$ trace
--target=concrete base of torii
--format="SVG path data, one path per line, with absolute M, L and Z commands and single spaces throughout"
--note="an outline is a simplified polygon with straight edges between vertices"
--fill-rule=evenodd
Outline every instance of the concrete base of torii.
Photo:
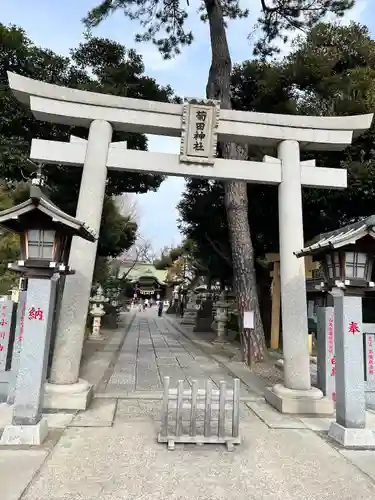
M 314 387 L 308 390 L 292 390 L 280 384 L 276 384 L 274 387 L 266 389 L 264 395 L 267 402 L 281 413 L 307 415 L 332 415 L 334 412 L 334 402 L 328 398 L 324 397 L 322 392 L 318 389 Z
M 77 383 L 73 384 L 58 384 L 46 383 L 44 387 L 45 391 L 44 396 L 43 407 L 44 409 L 75 410 L 86 410 L 93 396 L 93 386 L 83 379 L 79 379 Z

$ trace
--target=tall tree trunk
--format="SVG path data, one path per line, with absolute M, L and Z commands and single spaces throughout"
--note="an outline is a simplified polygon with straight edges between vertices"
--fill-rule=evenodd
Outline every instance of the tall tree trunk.
M 243 349 L 244 361 L 249 364 L 264 359 L 266 350 L 263 327 L 260 313 L 254 264 L 254 253 L 248 219 L 248 209 L 247 186 L 246 182 L 224 182 L 226 211 L 231 241 L 232 256 L 233 262 L 234 288 L 238 301 L 239 325 Z M 231 109 L 230 89 L 231 73 L 231 62 L 222 9 L 219 0 L 205 0 L 210 30 L 212 58 L 206 90 L 207 98 L 220 100 L 222 109 Z M 227 142 L 220 145 L 223 158 L 242 160 L 247 159 L 247 146 Z M 249 331 L 243 329 L 243 313 L 247 310 L 254 311 L 255 329 Z

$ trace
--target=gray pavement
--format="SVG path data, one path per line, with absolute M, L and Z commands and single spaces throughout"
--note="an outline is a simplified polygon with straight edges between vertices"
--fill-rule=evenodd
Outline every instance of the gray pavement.
M 298 418 L 280 414 L 267 405 L 258 395 L 262 382 L 253 390 L 251 384 L 255 379 L 244 375 L 248 370 L 226 359 L 225 353 L 214 349 L 209 356 L 210 341 L 186 331 L 184 335 L 167 318 L 156 318 L 156 311 L 137 314 L 122 344 L 118 343 L 102 381 L 97 384 L 98 391 L 88 411 L 73 415 L 65 428 L 52 432 L 48 442 L 38 450 L 0 450 L 0 500 L 163 500 L 320 500 L 326 498 L 332 500 L 375 500 L 375 451 L 344 451 L 327 440 L 327 429 L 331 419 Z M 220 379 L 231 380 L 234 370 L 242 374 L 244 393 L 241 403 L 241 443 L 232 454 L 224 446 L 206 445 L 199 447 L 192 445 L 177 445 L 175 451 L 168 451 L 166 445 L 158 444 L 156 438 L 160 425 L 160 395 L 162 376 L 169 375 L 175 382 L 182 378 L 187 386 L 193 377 L 202 384 L 208 376 L 216 385 Z M 97 368 L 101 365 L 99 348 L 93 358 Z M 375 426 L 375 413 L 369 415 Z M 89 359 L 85 371 L 89 373 Z
M 324 498 L 332 500 L 367 500 L 375 498 L 375 486 L 373 481 L 352 463 L 353 457 L 345 456 L 314 432 L 305 428 L 271 429 L 248 408 L 242 403 L 242 418 L 241 425 L 243 441 L 232 454 L 227 452 L 224 447 L 206 445 L 202 447 L 182 446 L 171 452 L 165 446 L 156 442 L 159 402 L 119 400 L 113 424 L 101 427 L 71 427 L 66 429 L 59 442 L 47 459 L 23 496 L 22 500 L 230 500 L 320 500 Z M 363 460 L 369 470 L 374 465 L 373 456 L 367 457 L 357 456 L 357 461 Z
M 204 388 L 205 380 L 210 379 L 217 388 L 221 380 L 226 380 L 228 387 L 232 387 L 233 373 L 221 363 L 207 355 L 202 348 L 183 336 L 173 323 L 164 317 L 158 319 L 156 308 L 137 314 L 128 332 L 112 371 L 100 385 L 98 389 L 98 396 L 113 397 L 142 397 L 162 394 L 163 377 L 169 376 L 171 385 L 175 386 L 179 380 L 183 380 L 187 389 L 193 380 L 197 380 L 199 388 Z M 256 396 L 247 385 L 242 386 L 242 396 Z

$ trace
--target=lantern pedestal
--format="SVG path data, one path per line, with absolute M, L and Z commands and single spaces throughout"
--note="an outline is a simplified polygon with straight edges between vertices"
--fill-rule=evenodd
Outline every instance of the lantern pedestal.
M 101 332 L 101 315 L 96 315 L 98 316 L 93 316 L 93 321 L 92 330 L 88 336 L 88 340 L 92 341 L 93 340 L 97 340 L 101 341 L 106 339 L 105 338 Z M 104 311 L 103 314 L 104 316 Z
M 2 445 L 37 445 L 42 443 L 48 432 L 47 422 L 43 420 L 42 416 L 44 384 L 46 376 L 50 337 L 55 299 L 56 286 L 59 278 L 55 276 L 51 278 L 52 271 L 49 276 L 38 276 L 37 272 L 28 278 L 28 285 L 24 321 L 24 327 L 22 339 L 22 348 L 19 353 L 18 370 L 13 409 L 12 424 L 5 427 L 0 443 Z
M 68 265 L 71 246 L 76 244 L 78 237 L 95 244 L 90 248 L 85 246 L 86 251 L 81 260 L 86 262 L 88 254 L 95 256 L 97 236 L 84 223 L 67 214 L 54 205 L 43 192 L 43 177 L 39 166 L 36 178 L 31 182 L 29 199 L 22 203 L 11 208 L 0 212 L 0 226 L 20 235 L 21 259 L 7 266 L 13 270 L 22 274 L 28 281 L 28 286 L 24 321 L 20 316 L 18 323 L 18 345 L 15 346 L 17 355 L 20 347 L 19 360 L 15 357 L 14 375 L 18 369 L 15 392 L 11 390 L 10 402 L 14 399 L 14 413 L 11 427 L 6 429 L 0 442 L 6 444 L 15 443 L 19 431 L 19 442 L 33 444 L 44 437 L 44 423 L 40 424 L 44 399 L 44 386 L 46 377 L 50 343 L 50 336 L 54 317 L 56 286 L 60 274 L 66 275 L 75 273 Z M 73 389 L 78 377 L 78 371 L 82 348 L 79 338 L 75 335 L 71 344 L 64 339 L 55 338 L 54 354 L 51 370 L 51 380 L 58 382 L 73 382 Z M 91 388 L 89 384 L 78 388 L 80 402 L 88 400 Z M 85 301 L 73 290 L 73 301 L 75 306 Z M 80 273 L 78 278 L 91 281 L 91 277 Z M 86 315 L 86 306 L 77 313 Z M 24 426 L 39 426 L 29 428 L 25 431 Z M 73 316 L 78 310 L 73 308 Z M 65 380 L 68 373 L 70 380 Z M 75 324 L 76 318 L 70 324 Z M 60 363 L 55 363 L 57 357 Z M 68 323 L 71 318 L 68 314 Z
M 366 412 L 363 364 L 362 294 L 354 289 L 344 290 L 335 286 L 330 292 L 334 299 L 334 315 L 336 367 L 336 422 L 332 423 L 328 435 L 345 447 L 375 447 L 375 435 L 366 426 Z

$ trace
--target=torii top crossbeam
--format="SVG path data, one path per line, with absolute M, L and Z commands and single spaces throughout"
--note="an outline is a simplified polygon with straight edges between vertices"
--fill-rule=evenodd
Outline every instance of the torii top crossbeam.
M 8 71 L 9 84 L 18 100 L 28 105 L 36 118 L 46 121 L 78 126 L 89 127 L 90 123 L 96 119 L 109 121 L 116 130 L 181 137 L 181 121 L 183 113 L 183 105 L 135 99 L 67 88 L 24 77 Z M 220 113 L 220 121 L 218 125 L 218 138 L 251 144 L 276 146 L 281 140 L 298 140 L 301 149 L 324 150 L 341 150 L 352 142 L 352 138 L 362 133 L 370 127 L 373 114 L 339 117 L 323 117 L 247 112 L 222 109 Z

